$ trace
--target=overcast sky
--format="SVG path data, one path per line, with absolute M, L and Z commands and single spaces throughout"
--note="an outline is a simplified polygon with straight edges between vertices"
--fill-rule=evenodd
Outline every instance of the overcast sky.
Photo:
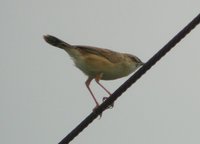
M 145 62 L 150 58 L 187 24 L 195 17 L 199 14 L 200 0 L 153 0 L 149 1 L 143 0 L 45 0 L 34 0 L 30 1 L 24 0 L 1 0 L 0 5 L 0 41 L 1 39 L 0 55 L 0 144 L 55 144 L 59 142 L 89 114 L 90 114 L 95 105 L 85 85 L 86 76 L 76 68 L 68 55 L 62 50 L 49 45 L 41 38 L 45 34 L 50 34 L 60 38 L 71 44 L 88 45 L 102 47 L 121 52 L 125 52 L 137 55 L 141 60 Z M 200 69 L 199 65 L 200 59 L 200 26 L 198 26 L 162 59 L 135 84 L 130 88 L 116 101 L 113 109 L 104 111 L 102 119 L 95 121 L 70 143 L 74 144 L 187 144 L 200 144 L 200 75 Z M 101 81 L 104 86 L 112 92 L 116 90 L 128 77 L 112 81 Z M 102 98 L 108 95 L 93 81 L 91 87 L 100 103 Z

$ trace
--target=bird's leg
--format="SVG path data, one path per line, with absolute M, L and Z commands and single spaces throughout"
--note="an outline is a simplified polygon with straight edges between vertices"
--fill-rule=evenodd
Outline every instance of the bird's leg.
M 103 74 L 102 72 L 101 74 L 96 76 L 95 79 L 95 80 L 99 86 L 100 86 L 110 95 L 112 94 L 99 82 Z M 114 103 L 112 104 L 107 108 L 113 108 L 114 107 Z M 103 101 L 104 101 L 109 97 L 103 97 Z
M 87 88 L 88 88 L 89 91 L 92 96 L 92 97 L 94 100 L 96 104 L 96 108 L 95 106 L 96 109 L 99 105 L 99 104 L 94 95 L 89 86 L 91 81 L 94 79 L 90 77 L 86 80 L 86 82 L 85 83 Z
M 112 94 L 99 82 L 103 74 L 101 72 L 101 74 L 96 76 L 95 79 L 95 80 L 99 86 L 100 86 L 110 95 Z
M 97 107 L 98 109 L 99 104 L 94 95 L 89 86 L 91 82 L 93 79 L 94 78 L 89 77 L 86 81 L 85 83 L 87 88 L 88 88 L 89 91 L 92 96 L 92 97 L 94 100 L 96 104 L 96 108 L 95 106 L 93 110 L 94 113 Z M 100 115 L 100 119 L 102 116 L 102 112 Z

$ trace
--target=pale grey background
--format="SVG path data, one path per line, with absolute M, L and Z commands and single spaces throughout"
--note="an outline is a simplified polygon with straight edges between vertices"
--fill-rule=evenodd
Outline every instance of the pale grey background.
M 154 54 L 199 13 L 200 7 L 200 0 L 153 0 L 149 1 L 143 0 L 57 0 L 36 0 L 32 1 L 22 0 L 1 0 L 0 5 L 0 38 L 1 42 L 0 55 L 0 144 L 54 144 L 59 142 L 63 138 L 80 122 L 90 113 L 95 105 L 91 97 L 84 84 L 87 77 L 74 67 L 72 62 L 69 57 L 64 51 L 55 48 L 45 43 L 42 37 L 45 34 L 52 34 L 72 44 L 80 44 L 91 45 L 108 48 L 113 50 L 132 53 L 138 56 L 145 62 Z M 104 143 L 115 144 L 199 144 L 200 142 L 200 94 L 199 90 L 200 72 L 199 64 L 200 58 L 200 25 L 194 30 L 134 85 L 115 103 L 114 109 L 106 111 L 100 120 L 96 120 L 76 138 L 71 142 L 74 144 L 100 144 Z M 102 81 L 103 84 L 112 92 L 125 81 L 128 77 L 113 81 Z M 107 94 L 98 86 L 92 82 L 92 87 L 99 101 Z

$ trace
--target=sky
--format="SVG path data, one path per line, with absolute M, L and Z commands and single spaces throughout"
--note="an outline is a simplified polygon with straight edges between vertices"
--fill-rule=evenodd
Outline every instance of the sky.
M 62 50 L 48 45 L 43 39 L 43 35 L 50 34 L 55 36 L 71 44 L 96 46 L 113 50 L 137 55 L 143 62 L 147 61 L 187 24 L 195 17 L 199 14 L 200 0 L 192 0 L 188 1 L 184 0 L 153 0 L 149 1 L 139 0 L 86 0 L 82 1 L 74 0 L 61 0 L 57 1 L 49 0 L 45 0 L 41 1 L 37 0 L 32 1 L 22 0 L 0 0 L 0 17 L 1 21 L 0 32 L 1 45 L 0 52 L 0 143 L 5 144 L 22 144 L 26 143 L 33 144 L 53 144 L 58 143 L 86 117 L 91 113 L 95 105 L 85 85 L 87 77 L 80 70 L 76 68 L 68 55 Z M 200 72 L 199 61 L 200 45 L 199 41 L 200 33 L 200 26 L 198 26 L 178 44 L 164 57 L 131 87 L 115 102 L 114 108 L 105 111 L 101 119 L 97 119 L 71 142 L 73 144 L 100 144 L 104 143 L 115 144 L 148 144 L 186 144 L 190 143 L 195 144 L 200 144 L 200 94 L 199 90 Z M 113 92 L 125 81 L 131 76 L 111 81 L 100 81 L 106 88 Z M 95 94 L 100 103 L 102 98 L 108 95 L 93 81 L 91 87 Z

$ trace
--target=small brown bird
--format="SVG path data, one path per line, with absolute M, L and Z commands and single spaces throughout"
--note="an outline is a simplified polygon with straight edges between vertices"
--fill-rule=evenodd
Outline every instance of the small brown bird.
M 91 82 L 94 78 L 97 83 L 100 86 L 110 95 L 112 94 L 98 81 L 103 80 L 112 80 L 124 77 L 135 71 L 138 67 L 144 64 L 139 58 L 135 56 L 130 54 L 122 53 L 117 52 L 106 49 L 96 47 L 88 46 L 75 45 L 71 45 L 53 36 L 49 35 L 45 35 L 44 40 L 51 45 L 58 47 L 66 51 L 70 56 L 74 62 L 76 67 L 77 67 L 84 73 L 88 76 L 88 78 L 85 83 L 96 104 L 96 107 L 100 106 L 89 86 Z

